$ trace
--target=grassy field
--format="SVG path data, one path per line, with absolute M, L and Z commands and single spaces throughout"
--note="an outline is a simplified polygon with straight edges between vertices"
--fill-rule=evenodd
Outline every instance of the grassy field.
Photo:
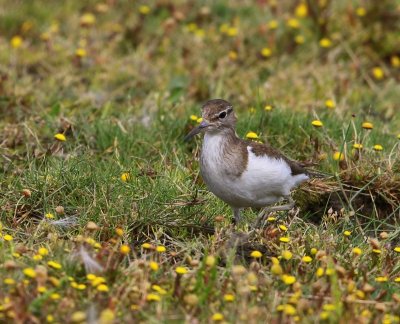
M 174 0 L 137 1 L 2 1 L 0 16 L 0 323 L 113 323 L 146 322 L 311 323 L 315 322 L 400 323 L 400 308 L 400 3 L 394 0 L 372 1 L 316 0 L 296 1 L 205 1 Z M 271 215 L 262 230 L 249 231 L 258 211 L 245 209 L 243 223 L 233 228 L 230 208 L 208 192 L 199 175 L 198 160 L 201 138 L 185 144 L 182 137 L 198 123 L 201 104 L 210 98 L 223 98 L 232 102 L 238 116 L 238 135 L 270 143 L 292 158 L 304 162 L 311 169 L 328 175 L 305 184 L 295 191 L 296 209 Z

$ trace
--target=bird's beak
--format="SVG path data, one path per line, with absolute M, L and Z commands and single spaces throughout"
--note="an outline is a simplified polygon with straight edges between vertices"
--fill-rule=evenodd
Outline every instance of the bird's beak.
M 189 140 L 194 136 L 198 134 L 205 128 L 210 126 L 210 124 L 205 121 L 202 121 L 198 126 L 193 129 L 185 136 L 184 140 L 185 142 Z

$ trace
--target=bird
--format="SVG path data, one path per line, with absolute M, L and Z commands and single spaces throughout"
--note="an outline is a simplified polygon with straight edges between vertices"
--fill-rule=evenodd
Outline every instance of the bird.
M 186 135 L 184 140 L 188 141 L 197 134 L 204 133 L 200 157 L 200 173 L 207 187 L 212 193 L 231 207 L 233 212 L 232 222 L 239 225 L 242 209 L 249 207 L 262 209 L 256 220 L 256 226 L 260 226 L 269 212 L 276 211 L 290 210 L 294 207 L 295 203 L 291 196 L 291 190 L 310 178 L 309 172 L 298 163 L 288 158 L 277 149 L 270 145 L 242 139 L 237 136 L 235 129 L 237 119 L 233 107 L 228 101 L 221 99 L 211 99 L 204 103 L 201 109 L 202 113 L 202 121 Z M 286 204 L 271 206 L 283 200 L 287 200 Z

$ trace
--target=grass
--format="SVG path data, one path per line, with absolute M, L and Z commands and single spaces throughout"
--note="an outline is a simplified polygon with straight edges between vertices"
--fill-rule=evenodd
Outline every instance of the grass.
M 0 321 L 9 322 L 191 322 L 338 322 L 345 321 L 399 323 L 400 288 L 399 117 L 396 111 L 399 100 L 398 5 L 396 1 L 360 4 L 343 1 L 270 2 L 244 3 L 240 1 L 173 2 L 168 0 L 151 3 L 69 1 L 63 4 L 41 1 L 25 2 L 5 1 L 0 16 L 0 219 Z M 198 160 L 201 139 L 185 144 L 182 137 L 198 123 L 191 115 L 199 116 L 199 107 L 205 100 L 219 97 L 232 101 L 239 118 L 237 132 L 242 137 L 252 130 L 259 138 L 328 177 L 314 179 L 294 192 L 297 207 L 290 212 L 271 215 L 263 230 L 249 232 L 257 211 L 245 210 L 243 223 L 232 228 L 230 208 L 208 192 L 199 175 Z M 323 127 L 312 127 L 312 120 L 321 120 Z M 54 139 L 55 134 L 64 134 L 66 141 Z M 361 127 L 364 122 L 372 123 L 372 130 Z M 362 149 L 354 149 L 353 144 L 362 144 Z

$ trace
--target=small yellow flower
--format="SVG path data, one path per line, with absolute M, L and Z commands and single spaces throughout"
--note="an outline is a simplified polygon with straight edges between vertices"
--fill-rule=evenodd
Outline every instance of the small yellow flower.
M 316 248 L 311 248 L 310 252 L 312 255 L 316 255 L 318 251 Z
M 235 296 L 232 294 L 225 294 L 224 297 L 224 301 L 229 302 L 233 302 L 235 300 Z
M 352 251 L 353 254 L 357 255 L 361 255 L 362 254 L 362 250 L 358 247 L 354 247 Z
M 142 15 L 146 15 L 150 13 L 151 10 L 149 6 L 145 5 L 143 5 L 139 7 L 139 11 Z
M 124 255 L 125 255 L 129 254 L 130 250 L 131 250 L 129 246 L 127 245 L 121 245 L 120 249 L 120 253 Z
M 6 278 L 3 280 L 4 284 L 9 285 L 13 285 L 15 284 L 15 280 L 11 278 Z
M 287 24 L 290 28 L 294 29 L 298 29 L 300 26 L 300 24 L 298 20 L 294 18 L 291 18 L 287 20 Z
M 280 242 L 286 243 L 290 242 L 290 238 L 288 237 L 281 237 L 279 238 Z
M 47 265 L 48 263 L 48 267 L 49 266 L 57 270 L 61 269 L 62 267 L 62 265 L 61 264 L 54 261 L 48 261 Z
M 379 276 L 375 278 L 375 282 L 387 282 L 388 280 L 389 279 L 385 276 Z
M 75 51 L 75 55 L 78 57 L 82 58 L 87 56 L 87 52 L 86 49 L 82 48 L 77 48 Z
M 84 13 L 80 18 L 80 24 L 82 25 L 89 26 L 95 24 L 96 20 L 96 17 L 91 13 Z
M 238 29 L 235 27 L 229 27 L 226 33 L 227 33 L 228 36 L 233 37 L 237 36 L 238 32 Z
M 207 256 L 205 263 L 207 266 L 212 267 L 214 266 L 216 262 L 216 258 L 214 256 L 210 255 L 211 256 Z
M 90 273 L 86 275 L 86 278 L 91 281 L 96 279 L 97 277 L 95 274 L 91 273 Z
M 325 102 L 325 106 L 328 108 L 332 109 L 336 107 L 334 106 L 336 106 L 334 101 L 331 99 L 327 99 Z
M 31 278 L 35 278 L 36 276 L 36 271 L 32 268 L 25 268 L 23 271 L 24 275 Z
M 201 117 L 196 120 L 197 123 L 201 123 L 203 120 L 203 118 Z
M 254 132 L 251 131 L 246 134 L 246 138 L 251 139 L 257 139 L 259 138 L 257 134 Z
M 333 158 L 336 161 L 343 161 L 345 158 L 343 153 L 341 152 L 336 151 L 335 153 L 334 151 Z
M 124 173 L 122 173 L 120 177 L 121 181 L 126 182 L 130 180 L 130 174 L 126 172 Z
M 313 259 L 309 256 L 303 256 L 302 259 L 303 262 L 308 263 L 312 262 Z
M 105 284 L 101 284 L 97 286 L 97 290 L 101 292 L 108 292 L 109 290 L 108 286 Z
M 149 243 L 143 243 L 142 246 L 143 249 L 151 249 L 154 247 Z
M 363 122 L 362 124 L 362 128 L 367 129 L 373 129 L 373 124 L 369 122 Z
M 46 317 L 46 319 L 47 323 L 51 323 L 54 322 L 54 316 L 50 314 L 49 313 Z
M 292 316 L 296 314 L 296 309 L 293 305 L 289 304 L 285 304 L 283 310 L 283 312 L 287 315 L 288 315 Z
M 43 259 L 43 256 L 39 254 L 36 254 L 32 257 L 34 261 L 39 261 Z
M 276 20 L 273 20 L 269 21 L 267 25 L 269 29 L 273 30 L 278 28 L 278 21 Z
M 190 120 L 195 121 L 197 121 L 198 117 L 199 116 L 193 115 L 191 115 L 190 118 Z
M 296 281 L 296 277 L 295 277 L 291 275 L 287 275 L 285 274 L 281 276 L 281 280 L 287 285 L 291 285 L 295 283 Z
M 152 261 L 149 263 L 149 268 L 150 266 L 151 270 L 156 271 L 158 271 L 159 267 L 158 263 L 154 261 Z
M 255 259 L 260 258 L 262 257 L 262 253 L 260 251 L 254 250 L 256 251 L 252 251 L 250 255 L 252 258 L 257 258 Z
M 323 123 L 319 120 L 313 120 L 311 124 L 316 127 L 322 127 L 323 125 Z
M 323 268 L 319 267 L 316 272 L 316 276 L 319 277 L 323 276 L 325 272 Z
M 352 232 L 347 230 L 343 232 L 343 235 L 348 236 L 349 236 L 353 233 Z
M 320 313 L 320 319 L 323 320 L 327 320 L 329 318 L 330 314 L 329 312 L 325 311 L 324 311 Z
M 156 249 L 157 252 L 161 253 L 166 252 L 166 250 L 165 246 L 157 246 Z
M 391 65 L 396 68 L 400 67 L 400 57 L 396 55 L 392 55 L 394 56 L 391 56 Z
M 45 216 L 45 218 L 50 219 L 54 219 L 54 214 L 50 213 L 46 213 Z
M 161 294 L 161 295 L 165 295 L 167 292 L 167 291 L 158 285 L 152 285 L 152 289 L 157 292 Z
M 394 249 L 395 252 L 400 253 L 400 246 L 396 246 Z
M 42 256 L 47 256 L 49 253 L 48 249 L 44 247 L 42 247 L 38 249 L 38 254 Z
M 372 74 L 375 79 L 377 80 L 381 80 L 385 77 L 383 69 L 379 67 L 374 67 L 372 70 Z
M 296 44 L 303 44 L 305 41 L 305 37 L 302 35 L 299 35 L 295 36 L 294 40 Z
M 279 228 L 283 231 L 287 231 L 288 229 L 285 225 L 281 224 L 280 226 L 279 224 Z
M 12 241 L 13 239 L 13 237 L 11 235 L 7 234 L 3 236 L 3 239 L 6 241 Z
M 160 296 L 156 294 L 151 293 L 146 296 L 146 300 L 149 301 L 159 302 L 161 299 L 161 297 Z
M 66 141 L 66 137 L 65 135 L 61 133 L 58 133 L 54 135 L 54 138 L 58 140 L 59 141 Z
M 91 281 L 91 285 L 94 287 L 96 287 L 101 284 L 106 282 L 106 279 L 103 277 L 99 277 L 101 276 L 97 277 L 97 276 L 92 280 Z
M 85 321 L 86 319 L 86 314 L 84 312 L 80 311 L 75 311 L 77 312 L 72 313 L 71 317 L 71 321 L 74 323 L 80 323 Z
M 400 277 L 396 277 L 395 279 L 394 277 L 394 282 L 399 283 L 400 283 Z
M 383 150 L 383 146 L 379 144 L 377 144 L 373 146 L 373 149 L 376 151 L 382 151 Z
M 280 261 L 279 260 L 277 257 L 271 257 L 271 260 L 272 264 L 279 264 Z
M 295 9 L 295 15 L 300 18 L 306 17 L 308 14 L 308 8 L 306 4 L 304 3 L 300 3 Z
M 328 38 L 322 38 L 319 42 L 320 47 L 325 48 L 330 48 L 332 45 L 332 41 Z
M 276 217 L 273 217 L 271 216 L 267 218 L 267 221 L 270 222 L 274 222 L 276 219 Z
M 231 59 L 233 61 L 237 60 L 238 56 L 238 53 L 235 51 L 229 51 L 228 54 L 229 59 Z
M 224 318 L 223 314 L 219 313 L 216 313 L 212 315 L 212 318 L 211 316 L 212 321 L 223 321 L 224 319 Z
M 288 260 L 292 259 L 293 255 L 290 251 L 286 250 L 283 250 L 281 254 L 282 256 L 282 258 L 286 259 L 284 260 Z
M 42 293 L 46 292 L 47 290 L 47 288 L 43 286 L 38 286 L 37 288 L 37 292 Z
M 353 146 L 354 149 L 359 149 L 359 150 L 363 148 L 363 145 L 359 143 L 354 143 Z
M 123 229 L 119 228 L 116 228 L 115 231 L 117 235 L 121 237 L 121 235 L 122 237 L 124 233 Z M 122 181 L 122 176 L 121 179 Z
M 265 111 L 271 111 L 272 109 L 272 105 L 266 105 L 264 108 Z
M 265 49 L 264 47 L 261 51 L 261 55 L 266 58 L 271 56 L 272 54 L 272 52 L 270 48 L 265 47 Z
M 364 17 L 366 14 L 366 9 L 362 7 L 358 7 L 356 10 L 356 12 L 357 16 L 362 17 Z
M 177 274 L 182 275 L 186 274 L 188 271 L 185 267 L 177 266 L 179 267 L 176 267 L 175 271 Z
M 17 49 L 21 47 L 23 43 L 23 40 L 21 36 L 15 35 L 17 36 L 12 37 L 11 41 L 10 42 L 12 47 Z
M 380 254 L 383 252 L 379 249 L 373 249 L 372 252 L 376 254 Z
M 279 265 L 281 264 L 272 264 L 271 269 L 271 273 L 275 274 L 273 275 L 277 275 L 279 276 L 283 274 L 283 270 L 281 266 Z

